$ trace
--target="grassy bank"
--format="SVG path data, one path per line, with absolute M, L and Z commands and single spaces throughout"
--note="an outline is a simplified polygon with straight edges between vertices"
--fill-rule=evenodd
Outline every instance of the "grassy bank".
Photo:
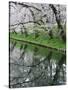
M 13 39 L 22 41 L 34 44 L 41 46 L 47 47 L 55 49 L 64 51 L 66 46 L 66 44 L 61 40 L 57 38 L 53 38 L 53 39 L 43 37 L 42 35 L 35 39 L 33 35 L 31 34 L 26 37 L 23 35 L 19 33 L 15 34 L 16 33 L 10 33 L 10 38 Z

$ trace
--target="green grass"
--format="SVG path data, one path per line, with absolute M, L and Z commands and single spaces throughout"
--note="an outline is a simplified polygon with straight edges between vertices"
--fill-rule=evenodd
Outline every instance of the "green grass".
M 66 45 L 63 41 L 58 38 L 55 37 L 52 39 L 48 38 L 50 37 L 46 38 L 46 36 L 41 35 L 37 38 L 35 39 L 33 34 L 31 34 L 26 37 L 25 37 L 24 33 L 23 35 L 19 33 L 15 34 L 16 33 L 10 33 L 10 38 L 22 41 L 25 41 L 30 43 L 30 42 L 35 44 L 44 46 L 57 49 L 65 49 Z
M 37 45 L 26 43 L 19 41 L 13 40 L 15 39 L 10 39 L 10 41 L 11 43 L 16 42 L 16 46 L 15 47 L 20 49 L 20 48 L 22 44 L 23 46 L 22 50 L 26 44 L 27 46 L 28 47 L 24 50 L 28 52 L 30 51 L 31 52 L 35 52 L 35 54 L 40 56 L 44 57 L 48 55 L 50 51 L 50 49 L 48 48 L 41 47 Z M 52 58 L 53 60 L 57 60 L 57 61 L 61 59 L 63 52 L 60 51 L 60 52 L 56 50 L 52 50 Z M 34 51 L 35 49 L 36 47 L 36 52 Z

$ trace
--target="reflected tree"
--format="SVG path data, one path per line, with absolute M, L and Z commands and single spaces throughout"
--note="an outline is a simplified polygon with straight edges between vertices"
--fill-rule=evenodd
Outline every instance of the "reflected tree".
M 58 80 L 60 75 L 61 69 L 62 67 L 63 69 L 63 64 L 65 61 L 66 56 L 64 55 L 63 54 L 60 60 L 59 60 L 56 68 L 56 72 L 54 76 L 53 82 L 52 83 L 53 85 L 58 84 L 59 81 L 59 85 L 60 84 L 59 80 Z M 64 70 L 64 72 L 65 72 L 65 71 Z M 63 73 L 62 72 L 62 74 L 63 74 Z M 64 77 L 64 76 L 63 75 L 63 77 Z M 63 83 L 62 82 L 62 84 L 63 84 Z

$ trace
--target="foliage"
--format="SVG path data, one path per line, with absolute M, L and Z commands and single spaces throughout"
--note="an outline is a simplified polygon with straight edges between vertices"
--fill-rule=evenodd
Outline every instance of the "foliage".
M 26 37 L 24 37 L 26 36 L 21 34 L 17 33 L 19 34 L 11 33 L 10 35 L 10 39 L 11 38 L 18 40 L 24 41 L 28 42 L 26 41 L 31 42 L 37 44 L 38 44 L 49 47 L 59 49 L 59 48 L 62 49 L 64 48 L 65 50 L 65 46 L 66 47 L 64 42 L 58 38 L 54 37 L 53 39 L 48 38 L 50 37 L 45 38 L 45 36 L 41 35 L 38 37 L 36 38 L 32 35 L 34 34 L 31 34 Z

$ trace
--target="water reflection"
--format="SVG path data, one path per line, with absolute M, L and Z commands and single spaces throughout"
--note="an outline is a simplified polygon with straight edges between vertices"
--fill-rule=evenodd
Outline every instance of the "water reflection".
M 12 88 L 23 87 L 27 87 L 42 86 L 57 85 L 64 85 L 66 82 L 66 58 L 65 54 L 60 52 L 56 51 L 46 48 L 40 47 L 35 45 L 29 44 L 22 42 L 15 41 L 11 40 L 10 47 L 10 87 Z

